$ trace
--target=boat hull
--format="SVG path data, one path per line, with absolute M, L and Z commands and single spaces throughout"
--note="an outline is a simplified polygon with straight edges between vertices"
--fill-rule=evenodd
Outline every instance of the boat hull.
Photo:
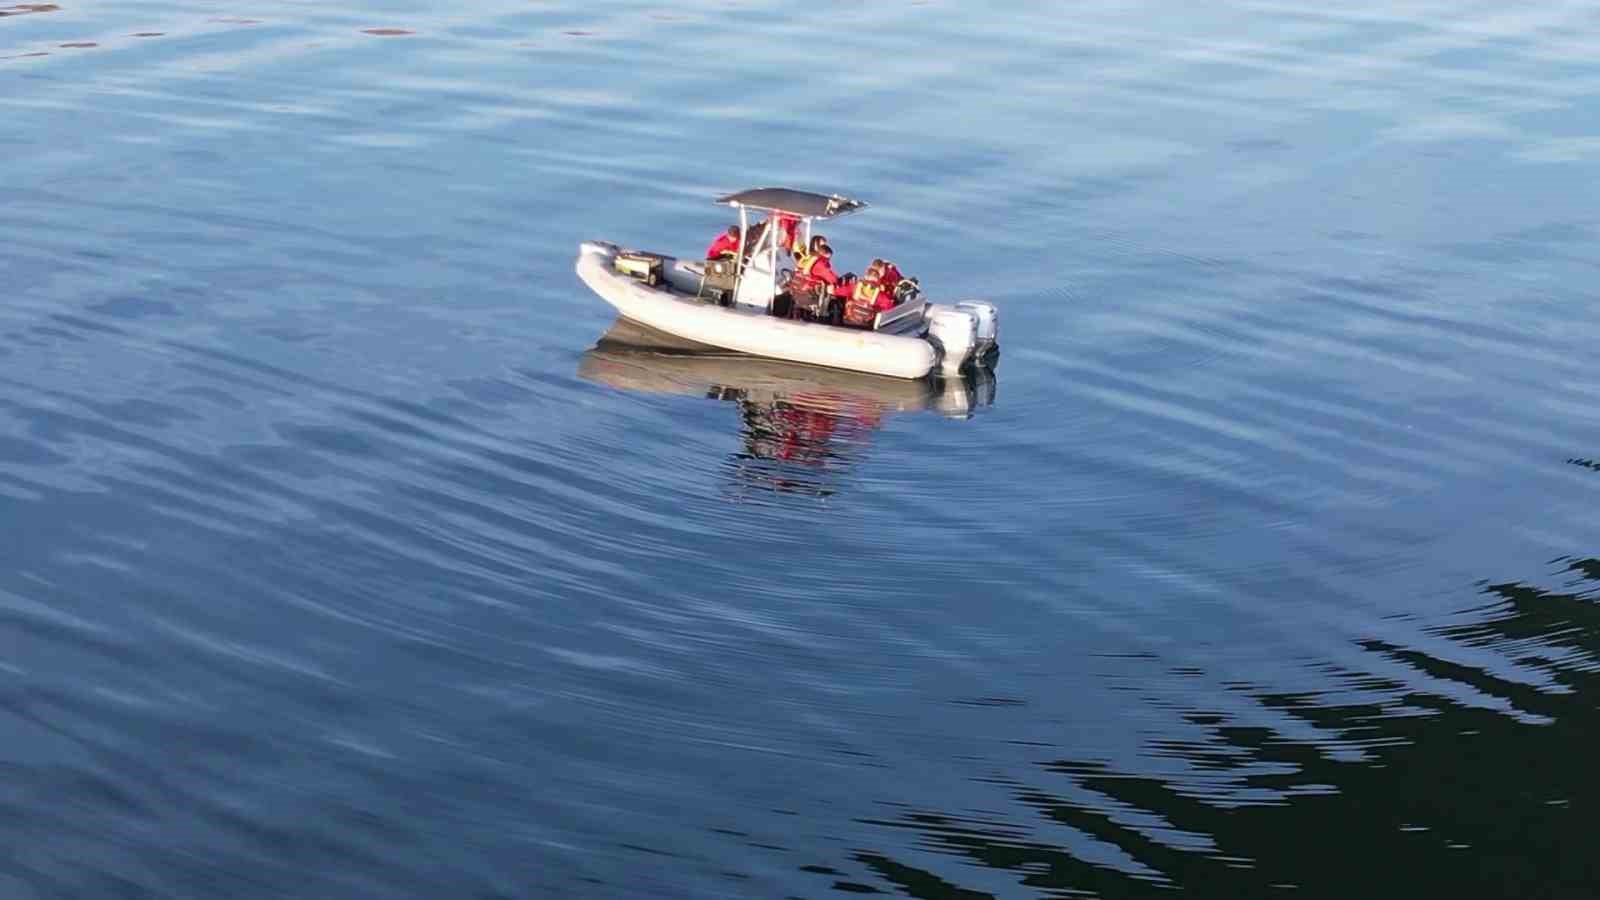
M 756 310 L 729 308 L 698 300 L 617 273 L 612 265 L 619 248 L 603 242 L 585 242 L 581 247 L 575 270 L 585 284 L 627 319 L 688 341 L 756 356 L 907 379 L 923 378 L 940 362 L 940 351 L 924 338 L 780 319 Z

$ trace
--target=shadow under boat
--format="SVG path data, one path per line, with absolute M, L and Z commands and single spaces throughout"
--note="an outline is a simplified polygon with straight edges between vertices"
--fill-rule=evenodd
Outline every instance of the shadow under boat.
M 743 447 L 730 457 L 734 487 L 826 497 L 835 492 L 838 479 L 863 457 L 871 436 L 889 414 L 928 411 L 953 419 L 968 419 L 995 400 L 995 374 L 990 366 L 973 367 L 959 377 L 937 376 L 911 380 L 844 371 L 738 354 L 684 340 L 623 319 L 618 321 L 579 361 L 579 377 L 623 390 L 705 397 L 737 404 L 741 416 Z

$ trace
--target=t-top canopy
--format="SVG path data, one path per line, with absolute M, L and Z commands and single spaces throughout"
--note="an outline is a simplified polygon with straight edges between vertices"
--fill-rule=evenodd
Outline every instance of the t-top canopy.
M 802 217 L 826 219 L 850 213 L 866 207 L 864 202 L 836 195 L 829 196 L 815 193 L 784 188 L 766 187 L 743 191 L 718 198 L 716 202 L 733 206 L 741 206 L 764 211 L 788 213 Z

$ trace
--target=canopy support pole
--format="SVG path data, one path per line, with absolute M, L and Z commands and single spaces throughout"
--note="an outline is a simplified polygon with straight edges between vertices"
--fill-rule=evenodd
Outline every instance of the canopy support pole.
M 746 246 L 746 238 L 748 227 L 748 216 L 746 207 L 739 205 L 739 240 L 736 258 L 735 281 L 735 295 L 737 295 L 738 284 L 743 272 L 743 263 Z

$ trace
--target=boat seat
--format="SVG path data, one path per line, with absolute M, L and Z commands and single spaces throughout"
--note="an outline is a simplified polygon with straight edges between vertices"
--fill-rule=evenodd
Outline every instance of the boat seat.
M 732 296 L 736 285 L 737 267 L 735 258 L 725 257 L 698 263 L 685 263 L 684 268 L 698 274 L 700 281 L 697 298 L 710 296 L 720 303 Z
M 899 304 L 876 315 L 872 325 L 872 330 L 895 334 L 910 333 L 920 330 L 924 324 L 927 301 L 917 298 Z

